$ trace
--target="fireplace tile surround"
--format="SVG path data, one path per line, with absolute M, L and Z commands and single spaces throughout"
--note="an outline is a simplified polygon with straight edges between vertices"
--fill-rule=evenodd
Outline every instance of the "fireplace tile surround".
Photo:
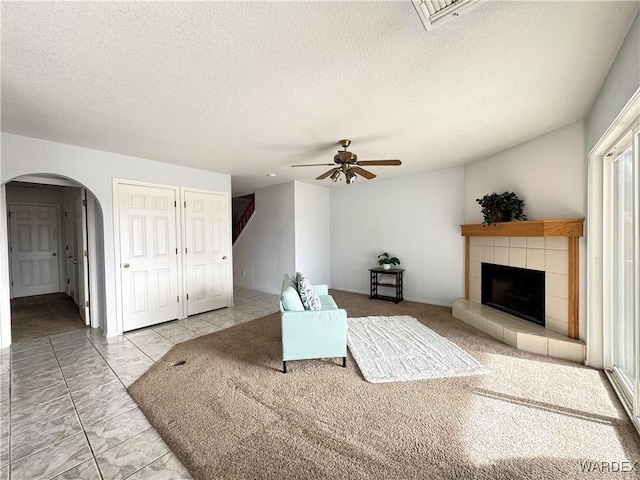
M 582 236 L 582 219 L 509 222 L 490 226 L 484 225 L 462 225 L 462 235 L 466 237 L 465 280 L 465 298 L 457 299 L 453 306 L 453 316 L 507 344 L 524 351 L 546 355 L 583 363 L 585 358 L 585 344 L 577 338 L 577 280 L 577 237 Z M 482 262 L 542 271 L 545 272 L 545 327 L 541 326 L 481 304 L 481 266 Z

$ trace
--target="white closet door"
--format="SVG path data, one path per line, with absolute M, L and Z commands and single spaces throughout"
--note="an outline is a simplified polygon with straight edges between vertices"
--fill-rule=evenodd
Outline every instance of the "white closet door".
M 13 297 L 19 297 L 55 293 L 59 292 L 58 225 L 58 208 L 54 206 L 46 206 L 10 204 L 11 253 L 13 292 Z
M 176 192 L 172 189 L 119 184 L 120 265 L 122 282 L 123 330 L 127 331 L 179 318 L 178 266 L 176 208 Z
M 225 194 L 205 193 L 185 190 L 186 247 L 187 309 L 189 315 L 229 306 L 231 286 L 229 276 L 229 237 L 228 198 Z

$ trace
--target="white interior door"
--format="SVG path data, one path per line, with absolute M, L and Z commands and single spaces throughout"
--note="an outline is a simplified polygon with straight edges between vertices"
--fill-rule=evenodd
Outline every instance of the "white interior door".
M 67 295 L 73 299 L 76 304 L 78 300 L 76 296 L 76 271 L 77 269 L 75 261 L 76 244 L 75 225 L 75 211 L 73 203 L 74 202 L 68 201 L 64 204 L 65 213 L 64 217 L 65 239 L 65 262 L 67 274 L 67 282 L 66 291 Z
M 176 213 L 176 192 L 172 189 L 123 184 L 119 184 L 120 267 L 122 283 L 123 331 L 127 331 L 179 318 L 177 232 Z
M 77 239 L 76 243 L 77 247 L 77 252 L 75 261 L 77 261 L 77 276 L 78 304 L 80 317 L 84 320 L 86 325 L 90 325 L 89 302 L 89 270 L 88 259 L 86 201 L 86 191 L 82 188 L 77 200 L 76 211 L 76 231 Z
M 13 297 L 20 297 L 53 293 L 59 292 L 58 221 L 58 207 L 50 205 L 9 204 L 11 239 L 10 250 L 11 254 Z
M 229 278 L 229 238 L 228 197 L 223 194 L 207 193 L 192 191 L 185 191 L 185 208 L 186 230 L 185 234 L 186 250 L 187 306 L 187 314 L 191 315 L 211 310 L 229 306 L 230 291 Z

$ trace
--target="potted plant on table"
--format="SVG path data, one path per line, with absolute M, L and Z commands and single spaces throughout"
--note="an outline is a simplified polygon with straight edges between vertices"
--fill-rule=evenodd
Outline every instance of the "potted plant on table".
M 527 220 L 526 216 L 523 212 L 524 202 L 513 192 L 506 191 L 500 194 L 496 193 L 488 194 L 475 201 L 482 207 L 481 209 L 484 219 L 483 223 L 489 225 L 501 222 L 505 222 L 515 220 Z
M 396 257 L 391 257 L 386 251 L 377 257 L 378 258 L 377 263 L 383 267 L 383 269 L 388 270 L 393 266 L 400 265 L 400 260 Z

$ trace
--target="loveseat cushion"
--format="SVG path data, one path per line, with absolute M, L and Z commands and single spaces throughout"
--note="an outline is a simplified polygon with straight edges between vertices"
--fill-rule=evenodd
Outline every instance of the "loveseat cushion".
M 333 310 L 338 309 L 338 307 L 332 296 L 328 295 L 320 295 L 319 297 L 321 304 L 321 309 L 324 310 Z
M 297 284 L 296 277 L 290 274 L 286 274 L 284 275 L 283 286 L 283 291 L 285 286 L 290 286 L 297 290 Z
M 319 296 L 311 283 L 305 276 L 298 272 L 296 278 L 298 285 L 298 292 L 303 305 L 306 310 L 320 310 L 322 307 Z
M 297 289 L 291 286 L 284 286 L 281 294 L 281 298 L 282 308 L 286 311 L 304 311 L 305 309 L 297 290 Z

